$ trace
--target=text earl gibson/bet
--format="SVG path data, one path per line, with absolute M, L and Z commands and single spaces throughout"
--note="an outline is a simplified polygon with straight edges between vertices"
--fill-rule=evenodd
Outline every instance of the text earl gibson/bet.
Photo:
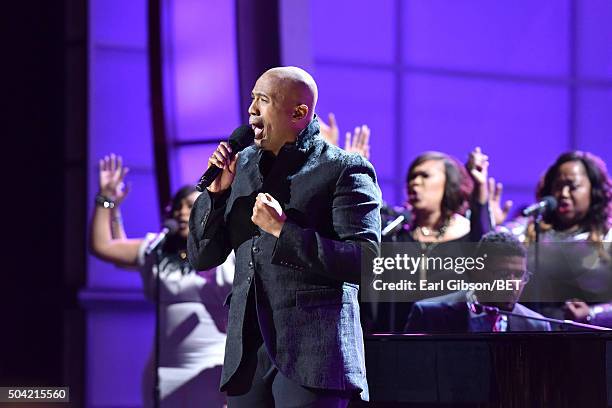
M 514 291 L 519 290 L 521 281 L 520 279 L 500 279 L 489 282 L 472 282 L 461 279 L 454 279 L 434 282 L 430 282 L 424 279 L 423 280 L 413 281 L 405 279 L 395 282 L 385 282 L 381 279 L 377 279 L 372 282 L 372 286 L 375 291 Z

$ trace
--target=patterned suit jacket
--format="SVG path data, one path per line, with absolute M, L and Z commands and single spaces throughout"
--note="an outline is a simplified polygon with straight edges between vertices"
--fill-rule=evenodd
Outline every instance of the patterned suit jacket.
M 319 135 L 319 126 L 316 118 L 301 132 L 295 144 L 286 144 L 270 166 L 265 153 L 253 146 L 241 152 L 237 165 L 236 176 L 230 189 L 220 196 L 214 196 L 206 192 L 200 195 L 191 211 L 188 245 L 189 259 L 197 270 L 208 269 L 223 262 L 232 249 L 236 255 L 236 269 L 230 304 L 226 349 L 221 385 L 223 391 L 239 367 L 244 352 L 249 352 L 247 328 L 249 316 L 253 316 L 260 328 L 266 349 L 275 366 L 286 376 L 301 385 L 325 389 L 356 391 L 367 401 L 368 393 L 365 369 L 363 336 L 360 321 L 358 298 L 362 254 L 372 256 L 378 253 L 380 242 L 380 191 L 372 165 L 360 156 L 348 153 L 324 141 Z M 278 239 L 255 226 L 251 220 L 253 206 L 258 192 L 267 192 L 281 203 L 287 218 Z
M 466 292 L 460 291 L 445 295 L 416 302 L 412 307 L 405 330 L 406 332 L 445 333 L 466 333 L 472 331 L 470 323 L 470 314 L 466 298 Z M 523 331 L 551 331 L 551 325 L 547 322 L 512 316 L 508 317 L 508 331 L 516 332 Z M 528 317 L 541 317 L 543 316 L 519 303 L 515 303 L 513 313 Z

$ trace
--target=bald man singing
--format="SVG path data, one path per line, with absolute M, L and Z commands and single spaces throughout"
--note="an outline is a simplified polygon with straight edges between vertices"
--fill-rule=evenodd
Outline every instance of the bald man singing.
M 195 269 L 204 270 L 222 264 L 232 249 L 236 255 L 236 270 L 232 292 L 225 302 L 230 305 L 225 358 L 220 388 L 228 394 L 228 407 L 346 407 L 351 398 L 369 398 L 365 369 L 363 336 L 359 318 L 358 294 L 362 256 L 376 255 L 380 242 L 380 193 L 373 166 L 359 155 L 347 153 L 321 139 L 315 111 L 318 93 L 316 83 L 308 73 L 296 67 L 281 67 L 268 70 L 258 79 L 252 91 L 252 102 L 248 109 L 249 121 L 255 133 L 254 144 L 233 157 L 229 144 L 222 142 L 207 163 L 222 168 L 222 173 L 197 200 L 190 216 L 189 258 Z

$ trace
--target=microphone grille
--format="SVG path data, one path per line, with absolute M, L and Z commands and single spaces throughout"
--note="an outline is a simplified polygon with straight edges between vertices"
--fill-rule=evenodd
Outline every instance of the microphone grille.
M 169 230 L 169 234 L 171 235 L 176 233 L 179 229 L 179 224 L 175 219 L 169 218 L 164 221 L 163 227 L 167 228 Z
M 251 126 L 246 125 L 242 125 L 234 130 L 231 135 L 229 139 L 229 145 L 235 152 L 240 151 L 249 146 L 253 143 L 255 135 L 254 136 L 254 131 Z
M 549 211 L 554 211 L 557 207 L 558 204 L 556 198 L 552 196 L 546 196 L 541 199 L 546 203 L 546 206 Z

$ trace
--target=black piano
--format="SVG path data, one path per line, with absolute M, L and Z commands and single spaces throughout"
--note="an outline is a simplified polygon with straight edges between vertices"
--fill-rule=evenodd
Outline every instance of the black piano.
M 351 407 L 480 407 L 512 407 L 591 408 L 612 406 L 612 338 L 610 334 L 600 333 L 551 332 L 547 333 L 501 333 L 430 335 L 373 335 L 366 337 L 366 362 L 371 402 L 351 404 Z

